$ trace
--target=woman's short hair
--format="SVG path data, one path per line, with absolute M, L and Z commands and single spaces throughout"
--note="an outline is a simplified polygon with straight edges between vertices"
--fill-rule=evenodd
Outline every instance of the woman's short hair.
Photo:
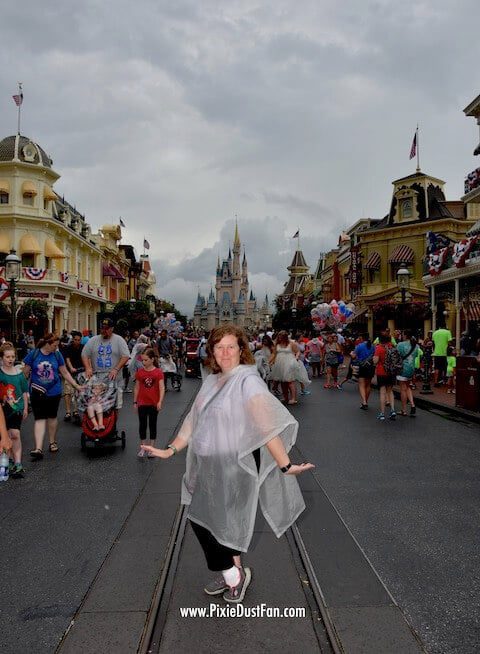
M 240 364 L 255 365 L 255 360 L 250 350 L 248 339 L 243 329 L 231 323 L 226 324 L 215 328 L 210 332 L 206 345 L 207 357 L 205 360 L 204 365 L 210 369 L 215 374 L 222 371 L 215 359 L 214 350 L 215 345 L 221 341 L 224 336 L 231 335 L 235 336 L 240 350 Z

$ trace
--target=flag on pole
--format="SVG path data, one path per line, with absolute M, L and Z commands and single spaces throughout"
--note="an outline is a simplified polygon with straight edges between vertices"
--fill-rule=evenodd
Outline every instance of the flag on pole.
M 23 101 L 23 92 L 18 93 L 20 94 L 16 94 L 12 96 L 17 107 L 19 107 L 22 105 Z
M 409 158 L 410 160 L 414 158 L 416 156 L 417 150 L 417 133 L 416 131 L 412 142 Z
M 125 228 L 126 227 L 124 222 L 120 216 L 119 221 L 119 223 L 121 227 Z
M 297 231 L 293 236 L 292 238 L 299 238 L 299 230 L 297 230 Z
M 148 250 L 150 249 L 150 245 L 148 241 L 145 238 L 144 240 L 143 247 Z

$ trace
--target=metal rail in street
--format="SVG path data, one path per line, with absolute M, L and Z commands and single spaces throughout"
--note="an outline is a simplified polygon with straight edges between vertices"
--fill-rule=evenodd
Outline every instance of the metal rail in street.
M 137 654 L 157 654 L 161 648 L 162 636 L 168 615 L 176 573 L 180 559 L 187 523 L 186 510 L 185 506 L 179 506 L 166 554 L 162 573 L 156 586 L 151 606 Z M 298 529 L 295 524 L 287 533 L 286 537 L 296 570 L 309 607 L 312 624 L 319 646 L 319 653 L 324 654 L 344 654 L 326 605 L 320 585 L 317 578 L 306 547 Z

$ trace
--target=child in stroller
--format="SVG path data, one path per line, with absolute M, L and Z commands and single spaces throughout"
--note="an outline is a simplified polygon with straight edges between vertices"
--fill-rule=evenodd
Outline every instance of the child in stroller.
M 167 391 L 167 385 L 169 378 L 171 383 L 172 389 L 176 391 L 180 391 L 182 383 L 182 375 L 177 371 L 177 367 L 171 356 L 160 357 L 159 362 L 160 368 L 164 374 L 165 382 L 165 391 Z
M 118 411 L 116 407 L 117 399 L 117 390 L 115 383 L 100 375 L 96 375 L 85 381 L 83 389 L 78 398 L 78 409 L 82 416 L 81 423 L 82 428 L 81 441 L 81 449 L 86 450 L 87 443 L 91 443 L 96 446 L 106 443 L 112 443 L 118 440 L 122 440 L 122 450 L 125 446 L 125 431 L 118 435 L 117 426 Z

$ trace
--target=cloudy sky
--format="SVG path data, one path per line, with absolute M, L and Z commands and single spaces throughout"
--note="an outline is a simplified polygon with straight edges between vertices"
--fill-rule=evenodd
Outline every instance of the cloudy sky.
M 300 227 L 302 250 L 313 269 L 320 251 L 335 246 L 340 230 L 364 216 L 380 218 L 388 211 L 392 181 L 416 170 L 408 156 L 416 124 L 420 125 L 421 169 L 445 180 L 448 200 L 462 196 L 464 175 L 480 164 L 471 154 L 478 141 L 478 126 L 461 111 L 480 92 L 477 75 L 479 0 L 381 0 L 358 2 L 351 0 L 148 0 L 42 0 L 23 0 L 3 5 L 0 32 L 2 137 L 16 132 L 16 108 L 11 98 L 18 80 L 25 85 L 21 132 L 36 141 L 52 156 L 55 170 L 62 175 L 55 188 L 83 213 L 94 229 L 124 217 L 124 243 L 133 243 L 140 254 L 144 235 L 151 243 L 150 255 L 158 278 L 157 294 L 174 301 L 181 309 L 191 312 L 198 286 L 207 294 L 214 277 L 217 254 L 225 257 L 237 214 L 240 234 L 246 247 L 251 281 L 259 298 L 282 290 L 294 245 L 291 236 Z

